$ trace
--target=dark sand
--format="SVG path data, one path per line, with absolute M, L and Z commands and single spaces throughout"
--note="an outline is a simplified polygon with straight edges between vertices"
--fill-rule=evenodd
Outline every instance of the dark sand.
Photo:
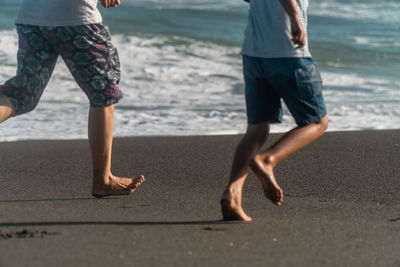
M 114 139 L 113 172 L 118 175 L 131 176 L 142 174 L 146 176 L 146 183 L 131 196 L 95 199 L 90 196 L 91 177 L 90 156 L 87 141 L 39 141 L 0 143 L 0 266 L 182 266 L 400 266 L 400 130 L 328 133 L 316 142 L 281 163 L 276 170 L 277 179 L 285 194 L 283 206 L 277 207 L 263 197 L 261 187 L 254 175 L 250 175 L 244 191 L 244 209 L 254 220 L 250 223 L 221 223 L 219 199 L 226 183 L 234 150 L 241 136 L 162 137 Z M 276 139 L 280 135 L 272 135 L 268 143 Z

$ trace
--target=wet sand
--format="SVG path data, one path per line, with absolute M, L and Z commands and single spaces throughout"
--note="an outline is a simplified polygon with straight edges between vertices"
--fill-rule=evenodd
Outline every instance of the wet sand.
M 284 192 L 284 201 L 281 207 L 276 207 L 263 197 L 261 186 L 254 175 L 250 175 L 244 190 L 244 209 L 254 220 L 249 223 L 226 223 L 221 221 L 219 199 L 227 180 L 234 149 L 241 136 L 155 137 L 114 139 L 113 173 L 122 176 L 136 176 L 143 173 L 146 177 L 146 183 L 131 196 L 96 199 L 90 196 L 91 176 L 89 146 L 87 140 L 0 142 L 0 266 L 243 266 L 400 266 L 400 130 L 380 131 L 346 132 L 329 133 L 308 147 L 282 162 L 276 169 L 276 177 Z M 268 145 L 280 135 L 273 134 Z

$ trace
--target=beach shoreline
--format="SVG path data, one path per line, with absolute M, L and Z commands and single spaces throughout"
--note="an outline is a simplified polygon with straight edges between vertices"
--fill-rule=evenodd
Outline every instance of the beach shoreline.
M 226 223 L 221 221 L 219 198 L 227 181 L 234 150 L 242 135 L 208 136 L 179 136 L 115 138 L 113 149 L 113 173 L 124 176 L 144 174 L 148 180 L 132 196 L 95 199 L 90 196 L 91 172 L 91 161 L 88 140 L 67 140 L 0 142 L 0 266 L 86 266 L 90 265 L 107 266 L 219 266 L 228 264 L 235 266 L 394 266 L 400 265 L 400 201 L 398 172 L 400 164 L 400 130 L 380 130 L 375 131 L 329 132 L 308 147 L 285 160 L 276 168 L 276 175 L 285 195 L 283 205 L 278 208 L 265 199 L 255 176 L 251 174 L 244 188 L 244 208 L 254 221 L 250 223 Z M 277 139 L 282 134 L 272 134 L 267 145 Z

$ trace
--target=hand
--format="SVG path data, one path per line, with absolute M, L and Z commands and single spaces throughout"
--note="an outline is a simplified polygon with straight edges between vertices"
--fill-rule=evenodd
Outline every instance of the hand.
M 112 7 L 118 7 L 116 6 L 120 5 L 120 0 L 101 0 L 101 4 L 105 7 L 107 8 Z
M 304 46 L 306 41 L 306 33 L 299 19 L 298 18 L 291 21 L 292 40 L 292 42 L 295 44 L 296 48 L 297 49 L 298 49 Z

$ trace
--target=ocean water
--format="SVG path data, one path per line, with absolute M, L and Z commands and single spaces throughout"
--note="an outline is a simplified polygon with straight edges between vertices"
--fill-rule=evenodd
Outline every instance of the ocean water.
M 121 85 L 125 97 L 116 107 L 115 136 L 192 135 L 225 134 L 243 133 L 246 128 L 246 120 L 240 48 L 247 20 L 248 4 L 240 0 L 172 0 L 168 1 L 154 0 L 122 0 L 122 5 L 115 9 L 101 9 L 105 24 L 109 26 L 119 52 L 123 71 Z M 324 82 L 324 94 L 330 118 L 329 131 L 346 130 L 391 129 L 400 127 L 400 19 L 398 15 L 400 4 L 399 0 L 311 0 L 309 12 L 309 36 L 311 52 L 320 69 Z M 64 63 L 60 59 L 49 84 L 36 110 L 28 114 L 11 119 L 0 125 L 0 141 L 35 139 L 63 139 L 86 138 L 88 101 L 73 80 Z M 15 75 L 16 68 L 17 38 L 13 24 L 21 0 L 0 0 L 0 83 Z M 272 125 L 271 132 L 283 132 L 295 126 L 293 119 L 285 108 L 283 124 Z

